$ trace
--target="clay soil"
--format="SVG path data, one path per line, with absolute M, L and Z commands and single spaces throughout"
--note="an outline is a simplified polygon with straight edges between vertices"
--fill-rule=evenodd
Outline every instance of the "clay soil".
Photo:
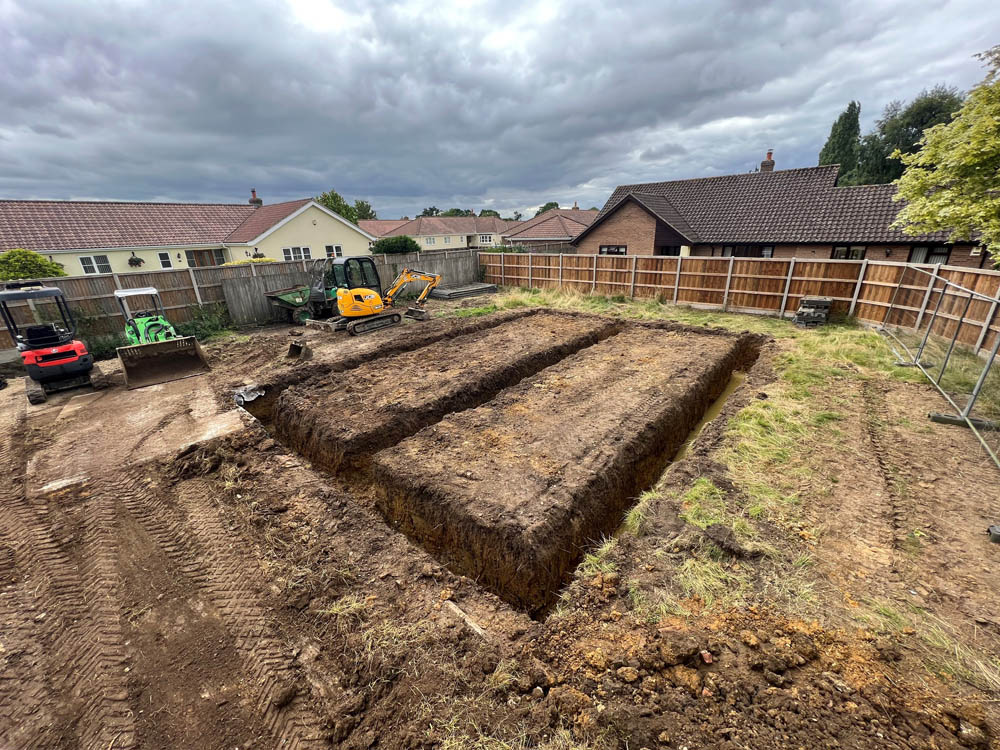
M 586 544 L 613 532 L 639 492 L 651 485 L 737 368 L 751 360 L 752 337 L 718 336 L 663 331 L 633 325 L 615 336 L 574 355 L 513 387 L 480 408 L 455 413 L 375 457 L 374 476 L 379 489 L 378 507 L 393 524 L 425 545 L 435 556 L 494 591 L 514 605 L 537 613 L 549 605 Z
M 889 602 L 908 617 L 934 615 L 984 667 L 1000 654 L 994 584 L 996 549 L 981 532 L 999 516 L 1000 479 L 962 429 L 925 421 L 932 390 L 874 377 L 862 388 L 852 372 L 830 368 L 817 392 L 839 415 L 839 436 L 803 434 L 811 472 L 800 475 L 801 534 L 761 525 L 774 550 L 762 556 L 730 543 L 713 562 L 754 587 L 738 605 L 710 604 L 692 594 L 681 600 L 687 612 L 650 614 L 639 606 L 642 590 L 671 587 L 671 576 L 701 552 L 710 533 L 678 521 L 678 496 L 699 478 L 711 477 L 729 501 L 741 495 L 720 459 L 729 420 L 752 405 L 777 398 L 781 387 L 770 366 L 788 353 L 787 342 L 767 342 L 743 385 L 659 484 L 663 494 L 646 512 L 643 535 L 621 534 L 599 570 L 585 560 L 548 618 L 535 621 L 466 576 L 458 575 L 381 519 L 372 482 L 317 470 L 271 436 L 266 426 L 233 406 L 232 389 L 255 383 L 273 395 L 289 385 L 347 370 L 378 355 L 403 352 L 535 314 L 518 312 L 415 323 L 357 339 L 294 329 L 315 351 L 306 363 L 284 360 L 290 329 L 277 328 L 208 345 L 211 374 L 129 392 L 111 366 L 111 389 L 58 395 L 43 407 L 28 407 L 18 382 L 0 391 L 0 746 L 7 748 L 440 748 L 580 750 L 714 748 L 995 748 L 998 691 L 972 673 L 936 668 L 916 618 L 891 628 L 857 618 L 870 601 Z M 775 585 L 808 574 L 815 598 L 803 611 Z M 593 414 L 568 426 L 579 434 Z
M 273 416 L 275 435 L 285 444 L 328 471 L 335 471 L 343 465 L 357 467 L 374 453 L 441 419 L 446 414 L 482 404 L 507 387 L 617 332 L 621 325 L 614 321 L 587 316 L 541 313 L 439 341 L 409 352 L 375 358 L 344 373 L 314 378 L 299 386 L 289 387 L 278 397 Z

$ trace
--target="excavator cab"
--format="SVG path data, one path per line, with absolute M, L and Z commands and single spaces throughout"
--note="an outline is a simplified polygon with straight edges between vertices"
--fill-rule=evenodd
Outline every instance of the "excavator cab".
M 404 268 L 388 289 L 383 291 L 377 267 L 372 258 L 365 256 L 352 256 L 334 259 L 329 271 L 336 293 L 337 309 L 340 316 L 340 328 L 344 328 L 353 336 L 400 324 L 403 316 L 391 309 L 395 298 L 406 285 L 413 281 L 426 281 L 426 286 L 417 299 L 415 305 L 406 311 L 406 316 L 420 320 L 428 319 L 429 315 L 423 306 L 432 289 L 440 283 L 440 275 Z

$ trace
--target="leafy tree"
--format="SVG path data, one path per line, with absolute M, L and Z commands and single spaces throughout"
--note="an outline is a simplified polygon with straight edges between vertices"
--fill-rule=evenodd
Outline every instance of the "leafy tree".
M 465 209 L 455 208 L 451 208 L 441 213 L 438 215 L 445 217 L 454 217 L 475 216 L 474 211 Z
M 385 237 L 375 242 L 371 249 L 373 254 L 393 254 L 418 253 L 421 249 L 418 243 L 411 237 L 404 235 Z
M 895 198 L 906 202 L 893 225 L 913 235 L 937 231 L 950 231 L 952 241 L 972 239 L 975 234 L 996 261 L 1000 261 L 1000 124 L 1000 44 L 977 56 L 987 65 L 988 72 L 984 80 L 972 90 L 951 122 L 934 126 L 924 131 L 915 153 L 894 152 L 892 156 L 900 160 L 905 167 Z
M 4 281 L 13 280 L 24 280 L 66 276 L 67 275 L 61 264 L 49 260 L 40 254 L 26 249 L 16 248 L 0 253 L 0 280 Z
M 547 211 L 554 209 L 559 209 L 559 204 L 555 201 L 551 201 L 546 203 L 537 210 L 535 215 L 536 217 Z
M 513 220 L 515 221 L 519 221 L 522 219 L 523 215 L 521 212 L 517 211 L 516 210 L 513 214 Z
M 490 209 L 482 209 L 479 214 L 480 217 L 491 217 L 500 218 L 500 214 L 498 211 Z
M 828 138 L 820 152 L 818 161 L 819 165 L 840 164 L 840 174 L 849 179 L 856 170 L 859 146 L 860 128 L 859 120 L 860 112 L 860 104 L 855 101 L 851 101 L 845 111 L 840 114 L 833 124 Z
M 319 203 L 328 209 L 338 214 L 342 217 L 354 223 L 358 221 L 357 211 L 336 191 L 332 190 L 323 193 L 314 199 Z
M 419 215 L 419 217 L 431 217 L 439 215 L 441 213 L 437 207 L 432 206 L 424 209 Z
M 588 209 L 590 211 L 597 211 L 601 210 L 598 208 L 599 207 L 593 206 Z
M 357 220 L 372 220 L 377 219 L 377 215 L 371 204 L 367 201 L 360 199 L 356 199 L 354 205 L 354 210 Z

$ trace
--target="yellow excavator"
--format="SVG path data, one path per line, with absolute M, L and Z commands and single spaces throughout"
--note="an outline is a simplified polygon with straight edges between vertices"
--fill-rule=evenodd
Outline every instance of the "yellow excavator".
M 351 335 L 358 335 L 400 324 L 404 315 L 417 320 L 427 320 L 431 316 L 423 306 L 431 292 L 441 281 L 440 275 L 413 269 L 404 268 L 388 288 L 383 292 L 377 268 L 373 260 L 366 256 L 334 258 L 329 270 L 330 284 L 336 291 L 336 306 L 339 317 L 334 323 L 334 330 L 345 330 Z M 425 286 L 413 305 L 402 314 L 392 309 L 397 297 L 404 288 L 412 282 L 426 282 Z

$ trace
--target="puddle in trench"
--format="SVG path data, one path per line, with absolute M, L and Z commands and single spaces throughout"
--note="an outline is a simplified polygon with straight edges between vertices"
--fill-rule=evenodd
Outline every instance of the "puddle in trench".
M 691 431 L 673 458 L 671 463 L 676 463 L 686 458 L 692 445 L 700 434 L 706 424 L 718 416 L 732 394 L 746 379 L 746 373 L 741 371 L 734 371 L 730 380 L 723 392 L 710 406 L 702 418 Z

